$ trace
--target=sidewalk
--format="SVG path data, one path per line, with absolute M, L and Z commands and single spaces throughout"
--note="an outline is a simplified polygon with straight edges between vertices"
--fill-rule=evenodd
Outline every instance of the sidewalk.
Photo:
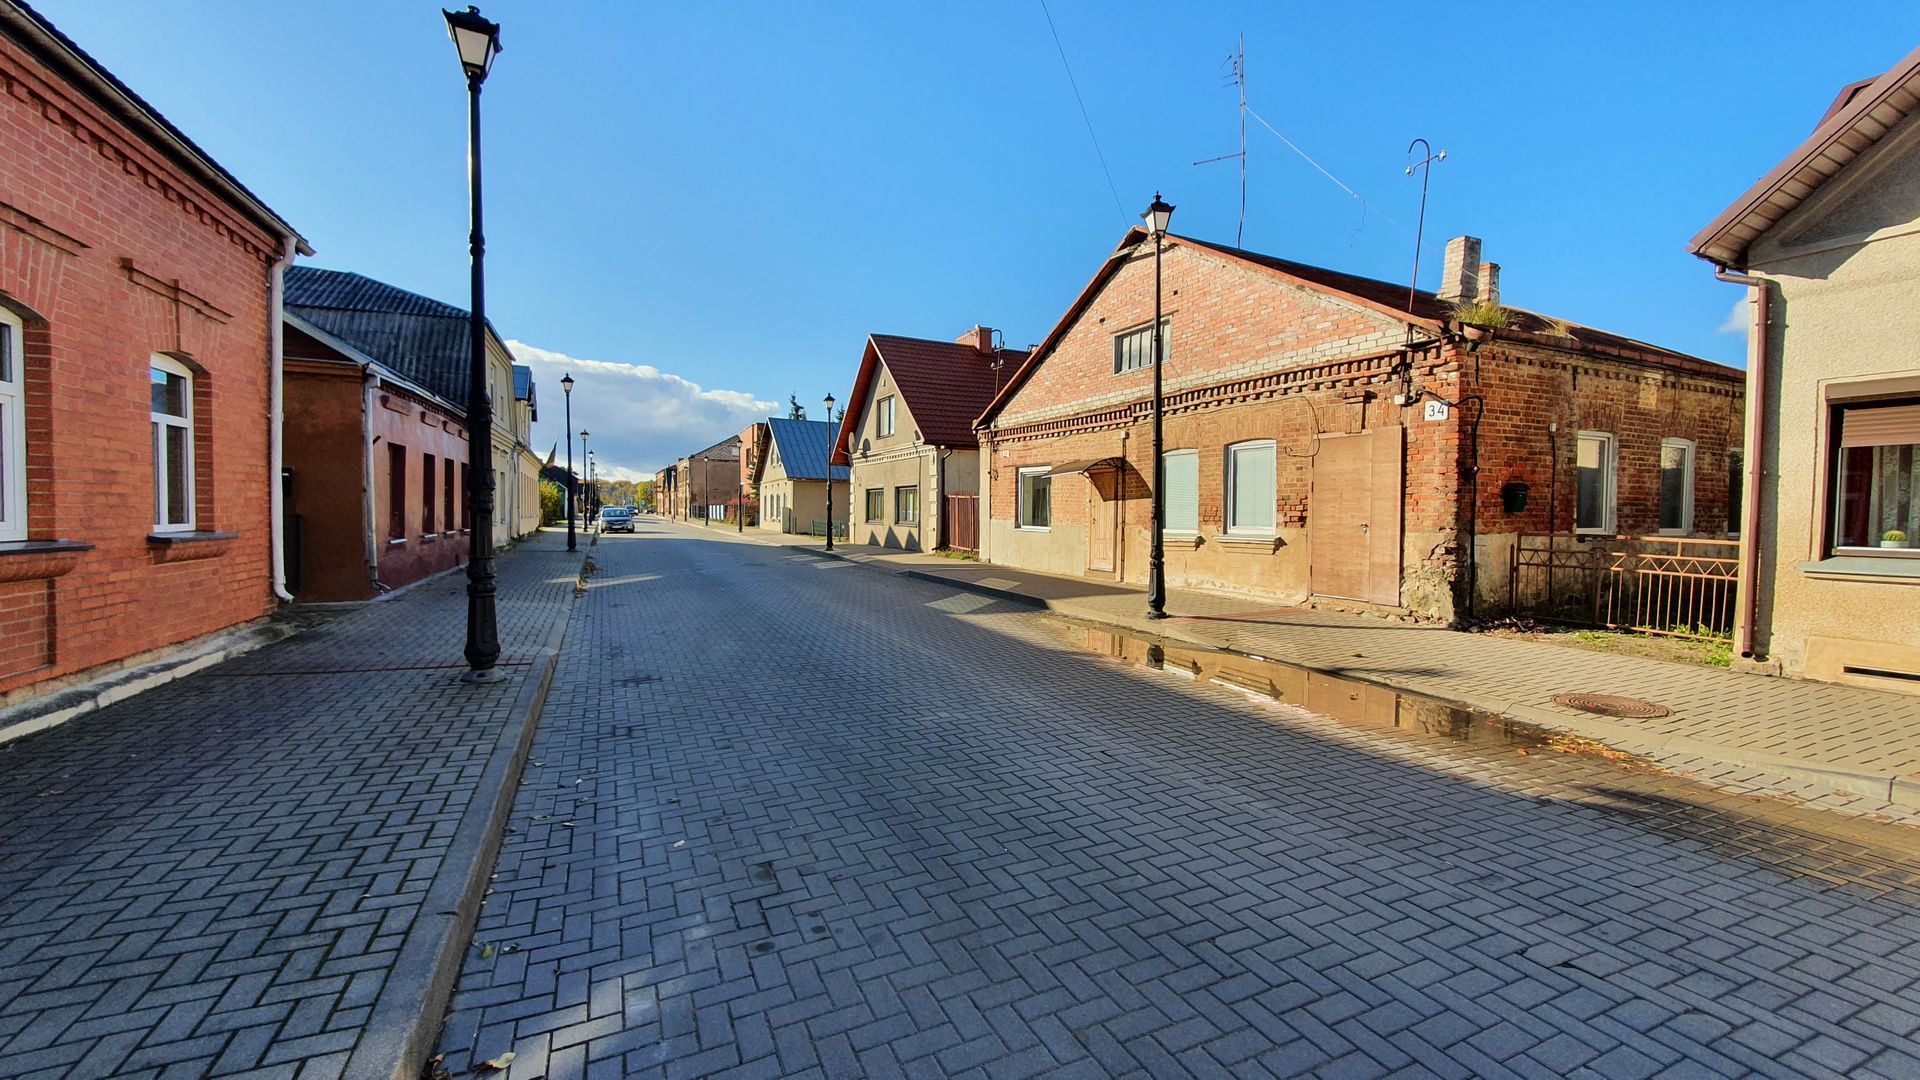
M 1169 620 L 1146 620 L 1143 588 L 889 549 L 836 544 L 835 556 L 917 578 L 1032 604 L 1060 614 L 1194 645 L 1240 652 L 1392 687 L 1590 738 L 1723 785 L 1781 791 L 1815 803 L 1909 818 L 1920 805 L 1920 698 L 1852 687 L 1768 677 L 1405 623 L 1382 618 L 1303 609 L 1191 590 L 1169 590 Z M 1570 692 L 1642 697 L 1673 710 L 1658 720 L 1599 717 L 1556 704 L 1552 697 Z M 746 531 L 749 538 L 824 554 L 821 539 Z
M 464 574 L 448 573 L 278 643 L 2 747 L 0 754 L 0 1070 L 7 1077 L 333 1076 L 418 1075 L 487 875 L 556 653 L 582 556 L 564 551 L 564 532 L 536 535 L 499 559 L 499 625 L 507 680 L 477 687 L 460 683 L 466 607 Z

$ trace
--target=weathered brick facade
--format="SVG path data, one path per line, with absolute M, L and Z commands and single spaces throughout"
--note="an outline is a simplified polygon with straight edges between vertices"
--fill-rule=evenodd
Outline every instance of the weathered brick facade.
M 293 238 L 291 231 L 98 70 L 66 50 L 39 20 L 7 4 L 0 17 L 0 252 L 0 303 L 23 324 L 27 541 L 0 544 L 0 691 L 106 665 L 266 615 L 273 609 L 269 464 L 272 282 Z M 192 372 L 193 532 L 156 537 L 149 367 L 156 355 L 170 358 Z
M 1473 529 L 1480 555 L 1475 592 L 1482 607 L 1504 599 L 1507 559 L 1515 535 L 1548 531 L 1548 502 L 1554 502 L 1562 532 L 1573 528 L 1575 434 L 1584 427 L 1613 433 L 1618 441 L 1619 529 L 1647 533 L 1657 527 L 1660 442 L 1680 436 L 1696 444 L 1694 535 L 1725 535 L 1728 449 L 1740 439 L 1740 374 L 1717 365 L 1529 316 L 1526 327 L 1489 332 L 1450 321 L 1432 294 L 1422 294 L 1414 317 L 1390 305 L 1393 286 L 1328 273 L 1319 279 L 1196 242 L 1171 238 L 1162 258 L 1162 306 L 1166 324 L 1164 448 L 1197 451 L 1197 530 L 1167 537 L 1166 556 L 1170 584 L 1248 592 L 1287 602 L 1318 596 L 1451 619 L 1465 606 L 1463 540 Z M 1152 247 L 1132 235 L 988 416 L 982 437 L 987 462 L 982 524 L 988 561 L 1139 582 L 1147 578 L 1151 512 L 1151 368 L 1116 372 L 1115 335 L 1151 325 L 1154 281 Z M 1274 441 L 1273 527 L 1254 536 L 1226 534 L 1227 447 L 1254 439 Z M 1050 520 L 1044 528 L 1021 527 L 1016 508 L 1021 468 L 1073 468 L 1051 478 Z M 1338 535 L 1315 531 L 1315 505 L 1351 496 L 1356 478 L 1370 504 L 1352 510 L 1354 528 Z M 1525 510 L 1507 513 L 1500 489 L 1511 480 L 1530 486 Z M 1478 502 L 1472 500 L 1475 395 L 1486 402 L 1478 433 Z M 1468 253 L 1474 279 L 1497 280 L 1498 269 Z M 1459 405 L 1430 420 L 1426 403 L 1437 398 Z M 1326 583 L 1343 568 L 1358 575 L 1329 593 Z M 1358 544 L 1349 566 L 1340 567 L 1341 548 Z M 1111 559 L 1101 537 L 1114 528 Z

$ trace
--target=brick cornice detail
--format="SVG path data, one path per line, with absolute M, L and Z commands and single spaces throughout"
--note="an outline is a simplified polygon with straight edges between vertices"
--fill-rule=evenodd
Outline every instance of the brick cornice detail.
M 226 323 L 234 317 L 210 301 L 182 287 L 177 279 L 164 279 L 138 268 L 130 257 L 121 257 L 119 263 L 129 281 L 180 305 L 190 308 L 217 322 Z
M 1327 389 L 1377 384 L 1393 378 L 1404 352 L 1340 360 L 1271 372 L 1238 380 L 1163 394 L 1165 416 Z M 984 435 L 995 442 L 1025 441 L 1067 434 L 1078 434 L 1130 426 L 1151 416 L 1151 398 L 1134 401 L 1097 412 L 987 429 Z M 1430 350 L 1416 350 L 1416 354 L 1431 354 Z
M 0 91 L 28 105 L 45 120 L 87 146 L 107 162 L 154 191 L 223 238 L 264 262 L 279 256 L 256 231 L 238 227 L 217 207 L 217 202 L 181 183 L 177 171 L 159 165 L 126 144 L 115 123 L 72 100 L 38 77 L 15 66 L 18 58 L 0 49 Z
M 24 235 L 41 242 L 67 255 L 76 255 L 90 246 L 86 243 L 58 229 L 28 212 L 5 202 L 0 202 L 0 223 Z

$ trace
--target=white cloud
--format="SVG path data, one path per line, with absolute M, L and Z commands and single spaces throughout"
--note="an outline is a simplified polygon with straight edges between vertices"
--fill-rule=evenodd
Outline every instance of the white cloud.
M 1752 322 L 1751 301 L 1743 295 L 1736 299 L 1726 318 L 1719 326 L 1716 332 L 1722 334 L 1747 334 Z
M 598 475 L 611 479 L 646 479 L 678 458 L 738 433 L 749 424 L 781 411 L 776 404 L 736 390 L 711 390 L 650 365 L 575 358 L 518 341 L 506 342 L 517 361 L 532 367 L 540 413 L 529 442 L 542 457 L 557 442 L 560 446 L 557 462 L 565 464 L 564 424 L 565 403 L 559 380 L 570 373 L 575 381 L 572 405 L 573 431 L 588 430 Z M 584 462 L 576 458 L 576 470 L 584 473 Z

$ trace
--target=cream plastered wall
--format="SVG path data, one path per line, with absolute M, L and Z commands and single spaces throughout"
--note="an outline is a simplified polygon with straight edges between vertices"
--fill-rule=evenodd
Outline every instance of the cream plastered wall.
M 1774 358 L 1766 391 L 1765 479 L 1761 484 L 1756 645 L 1788 673 L 1841 679 L 1841 660 L 1920 673 L 1920 576 L 1878 581 L 1872 575 L 1835 573 L 1883 564 L 1888 572 L 1920 570 L 1912 560 L 1851 559 L 1846 566 L 1824 562 L 1829 401 L 1868 380 L 1911 378 L 1920 391 L 1920 188 L 1920 124 L 1910 119 L 1839 178 L 1771 229 L 1750 251 L 1750 270 L 1777 283 L 1771 335 Z M 1845 680 L 1885 686 L 1895 680 Z

